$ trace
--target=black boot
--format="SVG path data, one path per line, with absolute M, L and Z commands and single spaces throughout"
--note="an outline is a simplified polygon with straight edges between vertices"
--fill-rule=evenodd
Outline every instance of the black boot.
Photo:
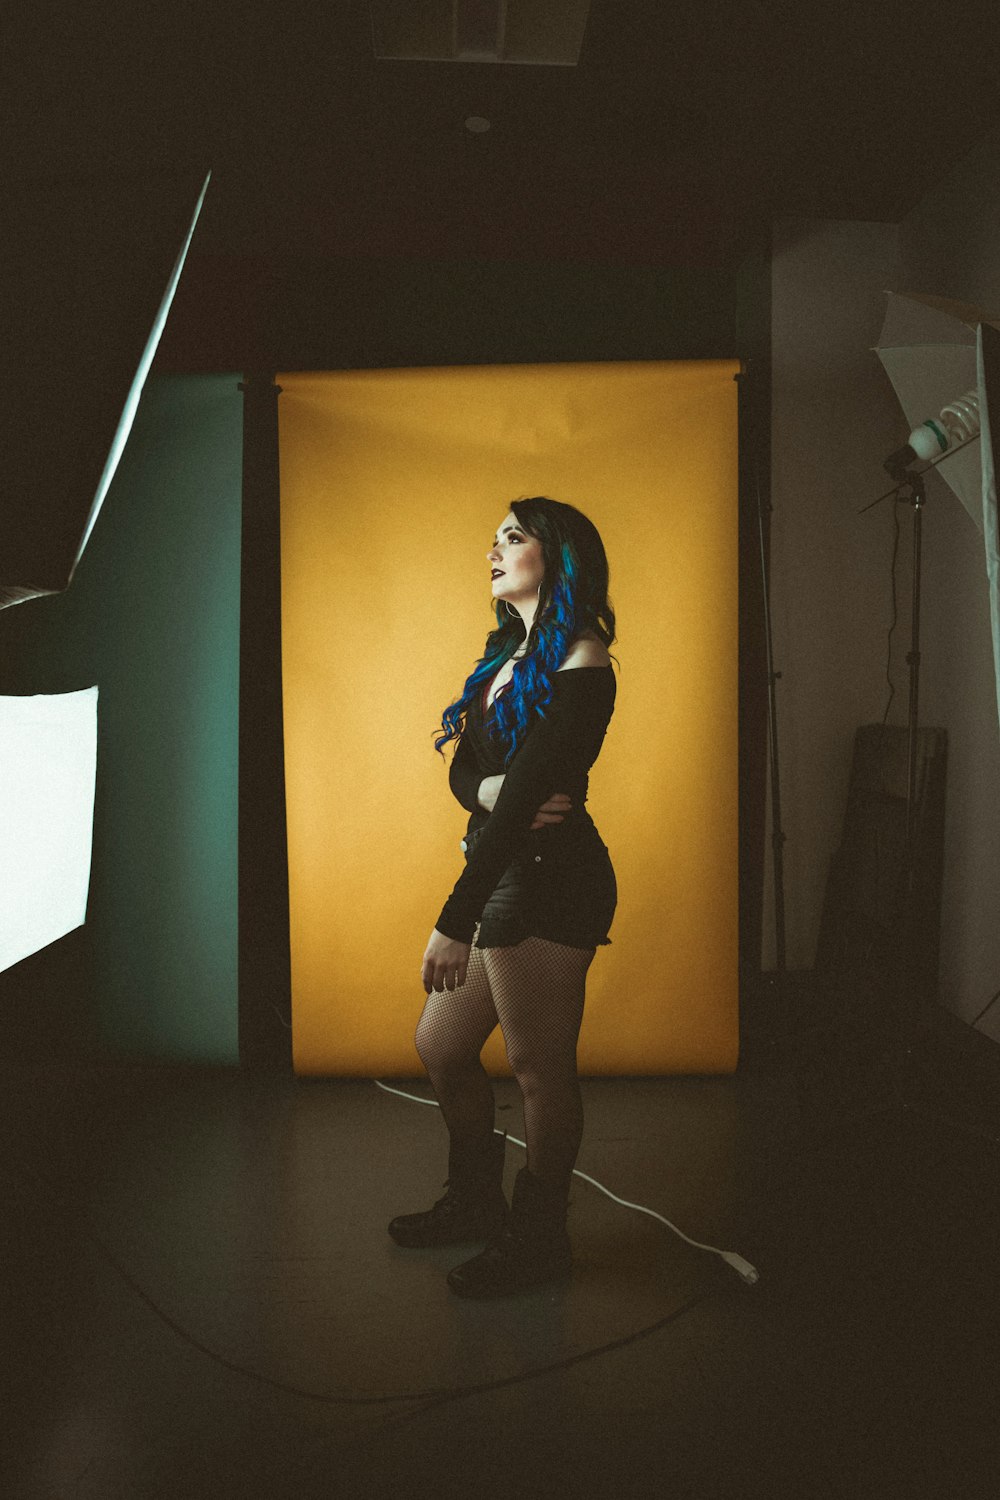
M 566 1229 L 567 1191 L 554 1188 L 523 1167 L 515 1179 L 510 1214 L 506 1223 L 480 1254 L 450 1271 L 447 1280 L 451 1289 L 461 1296 L 479 1298 L 496 1298 L 569 1277 L 573 1264 L 570 1240 Z
M 452 1140 L 449 1146 L 449 1175 L 446 1181 L 448 1192 L 428 1211 L 395 1217 L 389 1224 L 388 1231 L 397 1244 L 406 1248 L 419 1248 L 488 1239 L 499 1231 L 510 1212 L 502 1188 L 507 1130 L 500 1134 L 494 1133 L 487 1142 Z

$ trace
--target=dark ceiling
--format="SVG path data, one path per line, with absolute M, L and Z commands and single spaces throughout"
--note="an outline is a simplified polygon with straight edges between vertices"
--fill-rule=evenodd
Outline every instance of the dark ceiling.
M 685 9 L 663 0 L 593 0 L 577 66 L 376 60 L 368 0 L 16 0 L 3 19 L 8 106 L 2 134 L 9 304 L 3 400 L 14 436 L 0 521 L 0 551 L 15 585 L 63 589 L 106 457 L 208 169 L 212 179 L 154 365 L 155 373 L 240 372 L 266 380 L 281 370 L 732 356 L 748 361 L 766 435 L 769 221 L 777 215 L 899 221 L 999 120 L 997 0 L 968 0 L 947 10 L 931 1 L 707 0 Z M 484 134 L 464 128 L 470 115 L 490 120 Z
M 72 5 L 22 1 L 19 15 L 5 25 L 9 76 L 18 81 L 24 106 L 6 132 L 5 155 L 16 178 L 212 167 L 213 179 L 191 257 L 259 259 L 418 256 L 668 264 L 727 263 L 738 251 L 747 225 L 781 213 L 892 221 L 901 218 L 998 119 L 996 0 L 967 0 L 960 6 L 886 0 L 705 0 L 686 6 L 663 0 L 594 0 L 577 67 L 376 61 L 367 0 L 289 0 L 268 4 L 227 0 L 96 0 Z M 470 114 L 488 118 L 491 130 L 474 135 L 463 127 Z

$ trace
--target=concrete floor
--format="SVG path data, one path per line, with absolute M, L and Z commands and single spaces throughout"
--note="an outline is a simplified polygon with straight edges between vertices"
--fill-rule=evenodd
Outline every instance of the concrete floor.
M 928 1037 L 909 1057 L 907 1086 L 893 1085 L 884 1064 L 830 1063 L 825 1046 L 781 1022 L 747 1040 L 736 1077 L 583 1079 L 586 1126 L 578 1167 L 622 1198 L 654 1209 L 693 1238 L 744 1255 L 761 1276 L 750 1288 L 716 1255 L 690 1247 L 652 1217 L 621 1206 L 576 1177 L 567 1218 L 577 1263 L 570 1285 L 492 1302 L 464 1301 L 448 1291 L 444 1273 L 479 1246 L 404 1252 L 384 1232 L 392 1215 L 429 1206 L 444 1190 L 447 1139 L 439 1111 L 360 1080 L 314 1080 L 8 1057 L 2 1069 L 4 1322 L 2 1495 L 11 1500 L 226 1500 L 230 1497 L 635 1497 L 972 1500 L 1000 1493 L 996 1382 L 1000 1344 L 998 1165 L 1000 1130 L 990 1083 Z M 496 1079 L 497 1126 L 524 1136 L 517 1083 Z M 382 1079 L 389 1087 L 433 1099 L 426 1079 Z M 525 1155 L 508 1144 L 507 1190 Z

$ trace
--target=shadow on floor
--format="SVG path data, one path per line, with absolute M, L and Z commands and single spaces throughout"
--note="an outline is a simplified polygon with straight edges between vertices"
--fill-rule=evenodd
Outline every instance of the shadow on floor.
M 384 1232 L 392 1215 L 428 1206 L 443 1192 L 447 1142 L 439 1111 L 362 1080 L 310 1080 L 8 1056 L 3 1072 L 4 1494 L 14 1500 L 386 1496 L 656 1496 L 979 1500 L 996 1492 L 1000 1455 L 995 1419 L 1000 1231 L 995 1075 L 936 1031 L 888 1054 L 831 1028 L 809 983 L 758 1001 L 736 1077 L 583 1079 L 586 1126 L 578 1167 L 623 1199 L 654 1209 L 694 1239 L 742 1254 L 761 1275 L 750 1288 L 722 1261 L 576 1177 L 568 1217 L 577 1265 L 571 1284 L 486 1304 L 451 1295 L 444 1272 L 477 1247 L 403 1252 Z M 524 1140 L 520 1097 L 514 1080 L 496 1079 L 497 1126 Z M 382 1079 L 390 1087 L 432 1101 L 427 1079 Z M 524 1152 L 508 1144 L 508 1190 Z

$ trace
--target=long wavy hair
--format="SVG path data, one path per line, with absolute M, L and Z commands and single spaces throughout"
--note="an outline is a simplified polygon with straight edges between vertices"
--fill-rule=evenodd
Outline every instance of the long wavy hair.
M 512 501 L 510 507 L 522 529 L 542 542 L 544 573 L 534 619 L 523 658 L 516 663 L 510 685 L 496 697 L 484 724 L 489 738 L 505 751 L 504 768 L 510 763 L 535 711 L 542 716 L 552 697 L 552 678 L 566 657 L 571 642 L 590 629 L 609 647 L 615 639 L 615 615 L 608 596 L 609 568 L 604 546 L 596 526 L 576 507 L 541 495 Z M 498 627 L 487 635 L 484 652 L 464 684 L 461 696 L 441 714 L 444 734 L 434 740 L 434 749 L 443 756 L 442 746 L 465 731 L 468 712 L 487 679 L 491 678 L 525 641 L 526 631 L 520 616 L 501 599 L 494 604 Z

